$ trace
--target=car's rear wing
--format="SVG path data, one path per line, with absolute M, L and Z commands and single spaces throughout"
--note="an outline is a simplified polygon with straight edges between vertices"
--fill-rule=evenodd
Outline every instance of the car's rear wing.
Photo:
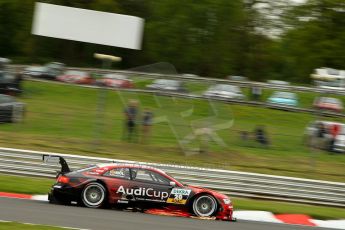
M 66 161 L 63 157 L 56 155 L 43 155 L 42 159 L 44 163 L 59 163 L 61 165 L 61 169 L 59 173 L 58 171 L 58 175 L 63 174 L 67 174 L 65 173 L 71 172 L 71 171 Z

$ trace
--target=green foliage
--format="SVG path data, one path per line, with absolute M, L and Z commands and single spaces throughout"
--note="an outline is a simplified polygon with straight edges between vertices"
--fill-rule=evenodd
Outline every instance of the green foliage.
M 85 43 L 34 36 L 30 34 L 35 0 L 0 0 L 0 56 L 12 57 L 15 62 L 26 63 L 42 63 L 55 60 L 64 62 L 69 65 L 78 66 L 99 66 L 98 62 L 91 57 L 94 52 L 108 53 L 124 57 L 120 68 L 129 68 L 159 62 L 169 62 L 176 66 L 178 72 L 191 73 L 212 77 L 219 77 L 223 78 L 228 75 L 244 75 L 254 80 L 281 79 L 298 82 L 308 82 L 310 73 L 316 68 L 324 66 L 343 69 L 345 61 L 344 48 L 345 33 L 343 29 L 345 22 L 343 0 L 310 0 L 303 4 L 293 5 L 291 1 L 279 0 L 274 1 L 266 0 L 201 0 L 197 1 L 189 0 L 184 1 L 168 0 L 163 1 L 133 0 L 122 1 L 118 0 L 79 0 L 75 1 L 65 0 L 46 0 L 42 2 L 138 16 L 145 19 L 145 31 L 142 51 L 136 51 Z M 274 38 L 271 34 L 278 34 Z
M 307 76 L 311 73 L 314 68 L 325 66 L 335 68 L 344 69 L 345 58 L 344 53 L 344 45 L 345 33 L 343 28 L 345 24 L 344 11 L 344 1 L 340 0 L 309 0 L 306 4 L 293 8 L 286 13 L 286 23 L 293 28 L 287 31 L 284 35 L 281 43 L 282 51 L 285 55 L 286 61 L 283 71 L 289 75 L 295 81 L 304 81 L 308 80 Z
M 0 230 L 39 230 L 61 230 L 70 229 L 68 228 L 62 227 L 58 227 L 46 225 L 41 225 L 28 223 L 24 224 L 25 223 L 9 222 L 0 222 Z

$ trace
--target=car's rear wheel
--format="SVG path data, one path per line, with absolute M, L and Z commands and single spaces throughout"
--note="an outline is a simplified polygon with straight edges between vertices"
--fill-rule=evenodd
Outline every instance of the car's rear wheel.
M 83 204 L 87 207 L 94 208 L 98 208 L 102 207 L 105 203 L 106 197 L 106 190 L 102 184 L 95 182 L 93 182 L 86 185 L 82 192 L 81 197 Z
M 202 195 L 194 199 L 193 204 L 193 210 L 194 214 L 200 217 L 210 217 L 214 215 L 217 209 L 217 202 L 215 198 L 213 196 L 209 195 Z

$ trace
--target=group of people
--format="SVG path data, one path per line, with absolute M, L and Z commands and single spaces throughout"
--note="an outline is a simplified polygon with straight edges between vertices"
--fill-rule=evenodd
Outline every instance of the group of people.
M 261 145 L 265 147 L 268 147 L 270 143 L 269 142 L 268 136 L 264 126 L 257 126 L 254 130 L 253 132 L 243 131 L 240 132 L 240 136 L 243 141 L 246 141 L 253 140 Z
M 145 108 L 143 112 L 141 113 L 139 109 L 138 102 L 135 100 L 131 100 L 128 105 L 124 110 L 125 120 L 125 124 L 123 134 L 123 139 L 128 141 L 131 142 L 136 142 L 147 143 L 149 139 L 149 137 L 151 133 L 151 129 L 153 121 L 153 113 L 150 109 L 146 108 Z M 138 131 L 138 130 L 140 130 L 140 135 Z

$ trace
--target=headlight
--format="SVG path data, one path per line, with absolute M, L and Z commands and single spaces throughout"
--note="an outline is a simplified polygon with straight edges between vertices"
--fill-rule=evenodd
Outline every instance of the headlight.
M 224 198 L 223 201 L 225 204 L 230 204 L 231 202 L 231 200 L 227 198 Z

